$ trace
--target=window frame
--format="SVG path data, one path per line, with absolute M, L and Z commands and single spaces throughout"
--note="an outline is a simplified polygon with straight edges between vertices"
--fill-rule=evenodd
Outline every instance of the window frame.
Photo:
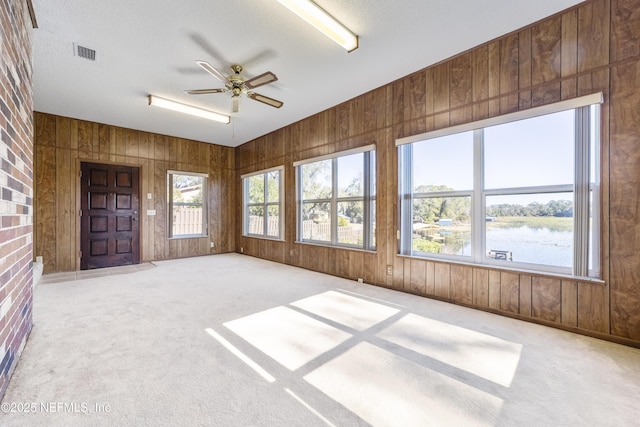
M 284 195 L 285 169 L 283 165 L 241 175 L 243 212 L 242 221 L 242 233 L 243 237 L 261 238 L 271 240 L 284 240 L 285 224 Z M 249 233 L 249 209 L 255 206 L 262 206 L 265 214 L 263 221 L 263 234 L 253 233 Z M 264 188 L 263 202 L 259 203 L 250 203 L 248 199 L 249 196 L 248 191 L 251 178 L 261 175 L 263 176 Z M 268 235 L 268 206 L 278 206 L 278 236 Z M 268 176 L 270 172 L 279 172 L 278 183 L 278 202 L 269 202 L 269 197 Z
M 482 120 L 396 140 L 398 149 L 399 207 L 399 254 L 434 259 L 468 262 L 474 264 L 505 267 L 571 275 L 575 277 L 601 277 L 600 256 L 600 218 L 601 214 L 600 197 L 600 126 L 601 116 L 600 105 L 603 101 L 603 96 L 601 92 L 595 94 Z M 472 191 L 461 191 L 418 193 L 416 198 L 471 196 L 471 255 L 447 255 L 413 251 L 413 208 L 414 204 L 412 147 L 414 143 L 473 130 L 474 179 Z M 484 129 L 493 126 L 574 109 L 574 175 L 572 184 L 545 185 L 521 187 L 496 188 L 484 189 Z M 510 262 L 487 258 L 486 220 L 485 216 L 487 196 L 565 193 L 573 194 L 574 217 L 573 226 L 573 250 L 571 267 L 565 267 L 526 262 Z M 591 116 L 595 117 L 594 124 L 590 120 Z
M 175 170 L 167 170 L 167 239 L 174 239 L 197 238 L 205 238 L 209 237 L 208 226 L 208 185 L 209 175 L 205 173 L 201 173 Z M 174 204 L 173 197 L 173 179 L 174 175 L 189 176 L 201 178 L 203 179 L 202 190 L 202 200 L 200 204 L 202 208 L 202 234 L 174 234 L 173 213 Z
M 311 244 L 373 252 L 377 250 L 375 234 L 376 214 L 375 210 L 376 202 L 376 166 L 377 158 L 374 143 L 366 146 L 294 162 L 296 177 L 296 243 Z M 338 243 L 338 204 L 344 202 L 363 202 L 363 218 L 362 245 L 343 243 Z M 304 195 L 301 168 L 307 165 L 327 160 L 331 160 L 331 196 L 327 198 L 313 199 L 303 199 Z M 339 196 L 338 179 L 338 159 L 359 153 L 363 153 L 363 173 L 362 196 Z M 316 240 L 303 238 L 303 208 L 305 203 L 328 203 L 330 207 L 330 240 Z

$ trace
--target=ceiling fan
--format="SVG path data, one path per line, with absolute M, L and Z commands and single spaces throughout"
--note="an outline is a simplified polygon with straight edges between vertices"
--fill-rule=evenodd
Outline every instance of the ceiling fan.
M 226 76 L 205 61 L 197 60 L 196 63 L 206 71 L 224 83 L 224 88 L 205 89 L 187 90 L 186 93 L 195 95 L 217 93 L 232 92 L 232 112 L 238 112 L 240 95 L 244 94 L 251 99 L 255 100 L 276 108 L 283 107 L 283 102 L 266 96 L 255 93 L 251 90 L 278 80 L 276 75 L 270 71 L 268 71 L 250 79 L 246 80 L 241 74 L 243 67 L 239 65 L 232 65 L 231 68 L 234 73 L 228 76 Z

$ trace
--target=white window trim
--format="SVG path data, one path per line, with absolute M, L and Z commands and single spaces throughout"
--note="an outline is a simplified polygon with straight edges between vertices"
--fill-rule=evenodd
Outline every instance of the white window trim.
M 361 153 L 371 151 L 375 151 L 375 144 L 370 144 L 370 145 L 359 147 L 330 154 L 306 159 L 294 162 L 292 166 L 297 167 L 305 164 L 318 162 L 320 161 L 332 159 L 340 157 L 344 157 L 349 155 Z
M 330 241 L 302 239 L 302 208 L 303 204 L 302 193 L 302 179 L 299 167 L 309 164 L 327 160 L 335 161 L 339 158 L 361 153 L 375 152 L 375 144 L 369 145 L 294 162 L 296 177 L 296 203 L 297 207 L 296 232 L 296 242 L 332 247 L 345 248 L 370 252 L 375 251 L 376 247 L 373 236 L 373 223 L 371 219 L 375 212 L 371 212 L 371 202 L 376 200 L 376 189 L 371 187 L 371 178 L 376 172 L 374 163 L 373 170 L 369 161 L 369 157 L 365 156 L 363 183 L 363 196 L 337 197 L 337 171 L 335 162 L 332 163 L 332 196 L 327 199 L 304 199 L 305 202 L 330 203 L 332 215 L 335 211 L 337 219 L 337 202 L 363 201 L 363 246 L 338 243 L 337 220 L 332 222 Z
M 602 91 L 592 94 L 541 106 L 489 118 L 477 121 L 444 128 L 420 134 L 397 139 L 395 143 L 398 146 L 449 135 L 484 128 L 515 121 L 532 118 L 538 116 L 584 107 L 590 105 L 603 103 L 604 99 Z
M 167 239 L 205 238 L 209 236 L 208 229 L 208 211 L 209 209 L 208 196 L 209 174 L 203 173 L 174 170 L 167 170 L 167 189 L 168 193 L 167 202 L 168 207 L 167 212 Z M 200 177 L 204 178 L 204 184 L 202 190 L 202 217 L 203 225 L 202 223 L 203 234 L 188 234 L 174 235 L 173 230 L 173 181 L 171 177 L 174 175 L 184 175 Z
M 248 173 L 241 175 L 241 179 L 244 180 L 245 178 L 249 178 L 253 176 L 266 174 L 267 173 L 275 171 L 280 171 L 283 175 L 284 173 L 284 166 L 282 166 L 284 165 L 278 166 L 249 173 Z
M 600 277 L 600 245 L 599 238 L 600 224 L 599 193 L 600 166 L 598 153 L 600 152 L 600 120 L 596 120 L 595 139 L 594 144 L 596 151 L 596 175 L 593 179 L 593 184 L 589 182 L 589 150 L 580 144 L 589 140 L 582 135 L 590 133 L 589 115 L 578 120 L 578 116 L 584 116 L 584 107 L 599 105 L 604 101 L 602 92 L 539 107 L 403 138 L 396 140 L 396 145 L 399 149 L 404 145 L 463 132 L 474 131 L 474 188 L 471 192 L 467 190 L 444 192 L 420 193 L 418 198 L 431 197 L 455 197 L 472 195 L 471 220 L 471 244 L 472 252 L 469 256 L 420 253 L 415 256 L 447 260 L 469 262 L 481 265 L 505 266 L 504 262 L 486 259 L 486 222 L 483 215 L 477 215 L 475 210 L 486 211 L 486 196 L 570 192 L 574 194 L 574 254 L 571 268 L 529 263 L 509 262 L 509 266 L 514 268 L 563 274 L 569 274 L 575 277 Z M 576 131 L 574 160 L 575 168 L 574 184 L 538 186 L 487 190 L 483 188 L 484 164 L 482 157 L 484 152 L 483 129 L 487 127 L 559 112 L 574 109 L 576 113 Z M 411 150 L 400 150 L 398 168 L 400 188 L 400 254 L 406 256 L 414 256 L 412 241 L 413 204 L 414 196 L 412 188 L 412 170 L 406 165 L 413 165 Z M 593 215 L 591 226 L 593 231 L 591 268 L 590 270 L 586 244 L 582 244 L 589 234 L 584 222 L 589 220 L 589 210 L 584 208 L 585 203 L 588 204 L 590 194 L 593 198 L 590 205 L 598 208 L 598 215 Z M 596 116 L 600 117 L 599 107 L 596 111 Z M 583 207 L 578 209 L 579 202 Z
M 242 236 L 271 240 L 284 241 L 285 221 L 285 213 L 284 208 L 285 196 L 284 198 L 285 169 L 283 165 L 274 167 L 241 175 L 242 193 Z M 278 202 L 268 202 L 268 187 L 265 182 L 264 195 L 264 202 L 261 204 L 250 204 L 254 206 L 260 205 L 264 206 L 265 217 L 264 234 L 253 234 L 248 232 L 248 209 L 249 205 L 248 200 L 248 178 L 261 175 L 265 175 L 274 171 L 279 171 Z M 278 236 L 274 236 L 268 235 L 267 220 L 268 222 L 268 205 L 278 205 Z
M 209 179 L 209 174 L 207 173 L 202 173 L 176 170 L 167 170 L 167 174 L 172 174 L 185 175 L 202 177 L 208 179 Z

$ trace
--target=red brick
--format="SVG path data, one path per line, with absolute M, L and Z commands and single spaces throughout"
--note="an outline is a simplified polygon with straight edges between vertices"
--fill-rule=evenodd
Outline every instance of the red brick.
M 20 352 L 32 327 L 32 266 L 33 252 L 32 238 L 33 229 L 31 225 L 33 184 L 33 116 L 31 53 L 33 31 L 26 2 L 11 2 L 1 1 L 0 6 L 0 43 L 3 47 L 0 60 L 2 67 L 0 71 L 0 145 L 4 145 L 0 159 L 0 173 L 6 176 L 6 184 L 0 191 L 0 199 L 9 205 L 9 212 L 0 216 L 0 302 L 11 297 L 11 304 L 0 321 L 0 345 L 4 345 L 5 351 L 0 358 L 8 363 L 0 376 L 0 400 L 3 395 L 10 377 L 20 356 Z M 26 217 L 28 225 L 19 225 Z M 27 203 L 14 203 L 24 198 Z M 20 167 L 18 158 L 24 162 Z

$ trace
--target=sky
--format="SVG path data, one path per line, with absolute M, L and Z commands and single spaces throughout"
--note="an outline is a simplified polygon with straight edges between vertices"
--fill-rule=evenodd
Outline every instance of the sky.
M 484 137 L 485 189 L 493 189 L 553 185 L 571 185 L 574 180 L 574 110 L 569 110 L 485 128 Z M 469 131 L 435 139 L 413 143 L 414 163 L 414 188 L 423 185 L 445 185 L 456 190 L 473 190 L 473 132 Z M 363 174 L 363 152 L 338 158 L 338 189 L 343 190 L 352 183 L 354 179 Z M 569 193 L 555 194 L 540 194 L 529 196 L 504 196 L 491 198 L 496 203 L 529 203 L 533 201 L 544 203 L 554 200 L 569 200 L 573 197 Z M 330 186 L 330 180 L 326 184 Z
M 572 110 L 490 127 L 485 129 L 485 188 L 490 189 L 564 184 L 572 184 L 574 179 L 574 112 Z M 414 143 L 414 187 L 427 184 L 446 185 L 457 190 L 473 190 L 473 132 L 469 131 L 441 138 Z M 543 203 L 561 198 L 559 194 L 534 196 L 536 200 Z M 509 203 L 509 197 L 501 197 L 500 203 Z M 522 203 L 523 198 L 519 197 L 514 203 Z
M 364 164 L 364 153 L 357 153 L 351 155 L 338 158 L 338 182 L 339 194 L 343 192 L 356 178 L 363 176 Z

